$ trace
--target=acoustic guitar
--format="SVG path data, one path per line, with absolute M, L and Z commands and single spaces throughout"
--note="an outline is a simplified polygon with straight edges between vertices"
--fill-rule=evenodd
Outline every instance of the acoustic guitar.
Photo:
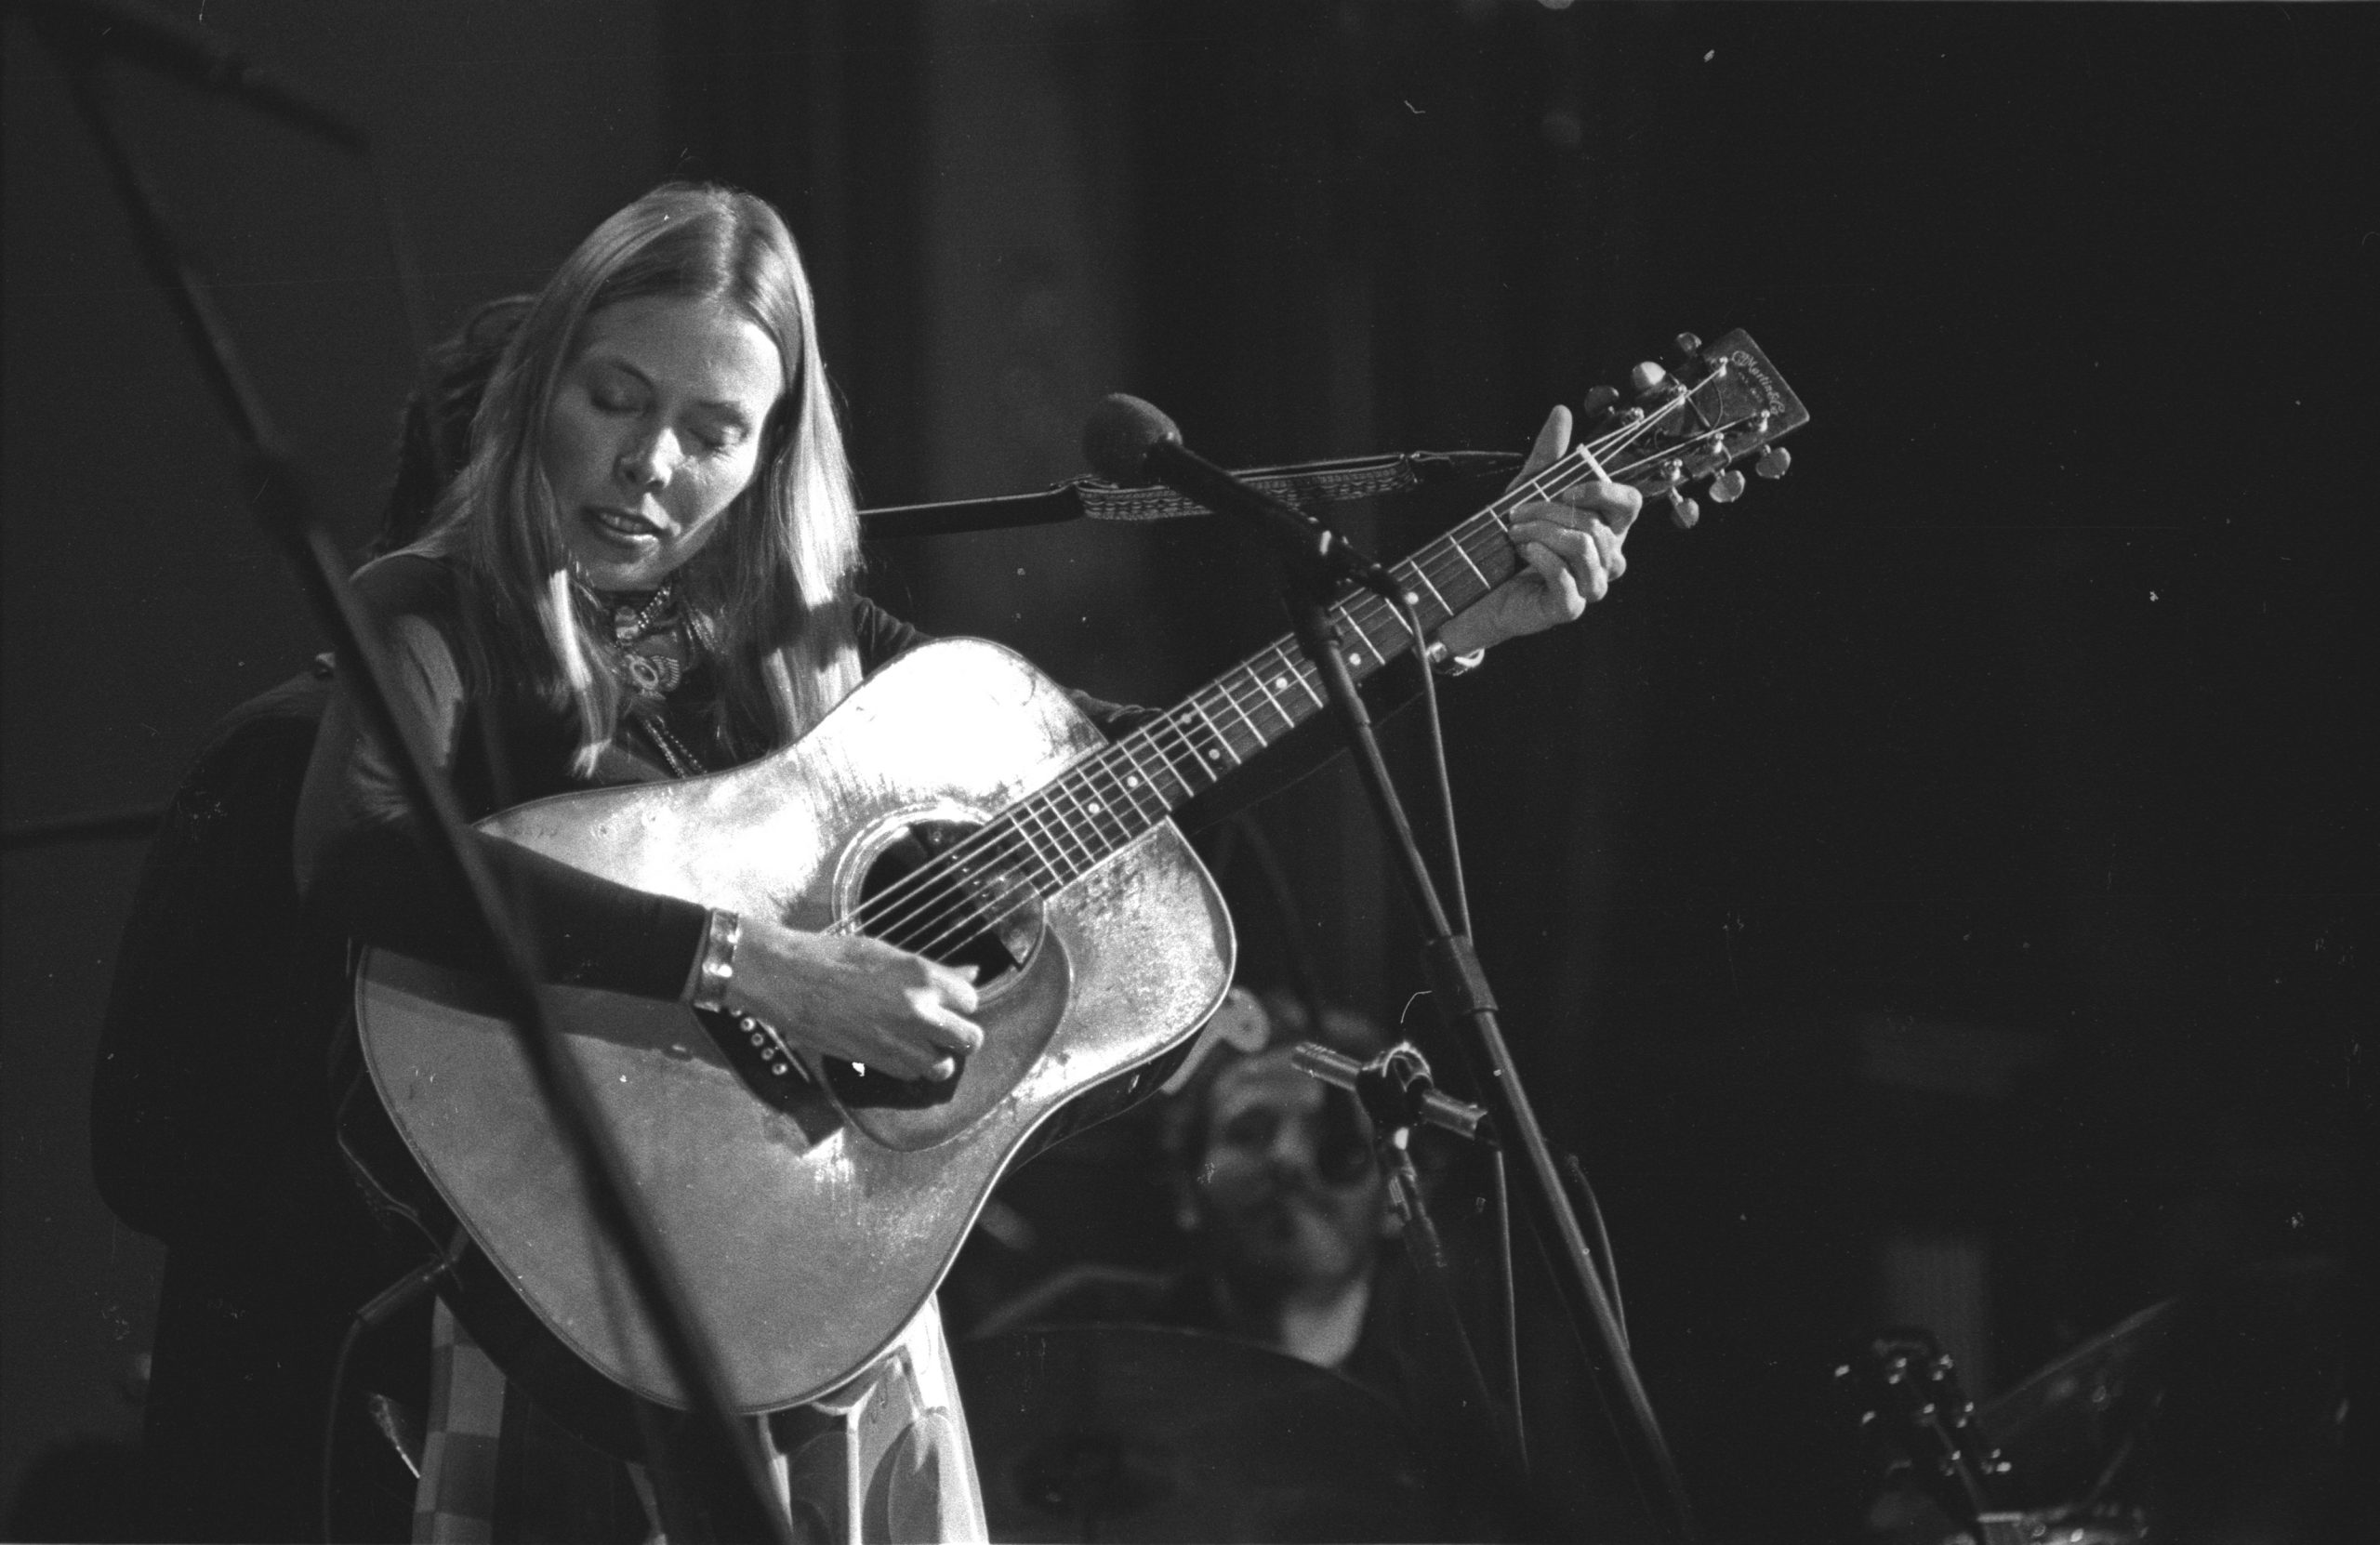
M 636 1187 L 691 1285 L 701 1325 L 721 1349 L 737 1407 L 755 1414 L 815 1398 L 866 1367 L 922 1307 L 1019 1147 L 1073 1095 L 1182 1044 L 1221 1003 L 1233 974 L 1233 929 L 1216 887 L 1167 814 L 1326 707 L 1318 674 L 1286 636 L 1132 733 L 1109 743 L 1042 674 L 997 644 L 957 639 L 919 647 L 877 672 L 792 747 L 720 775 L 551 797 L 488 818 L 480 828 L 621 883 L 819 931 L 859 931 L 978 971 L 984 1044 L 951 1081 L 915 1084 L 818 1058 L 756 1023 L 626 996 L 554 987 L 545 1003 L 629 1159 Z M 517 1037 L 484 982 L 377 948 L 360 971 L 355 1009 L 370 1077 L 411 1157 L 484 1255 L 480 1285 L 509 1293 L 599 1380 L 668 1406 L 687 1403 L 542 1104 Z M 1765 472 L 1782 471 L 1781 437 L 1808 416 L 1750 337 L 1738 331 L 1707 346 L 1681 337 L 1686 363 L 1672 376 L 1640 367 L 1637 398 L 1563 456 L 1395 568 L 1433 629 L 1518 570 L 1510 512 L 1601 472 L 1693 509 L 1682 488 L 1707 477 L 1713 500 L 1741 494 L 1738 459 L 1761 452 Z M 1378 597 L 1351 592 L 1331 608 L 1351 673 L 1368 677 L 1413 646 L 1402 617 Z

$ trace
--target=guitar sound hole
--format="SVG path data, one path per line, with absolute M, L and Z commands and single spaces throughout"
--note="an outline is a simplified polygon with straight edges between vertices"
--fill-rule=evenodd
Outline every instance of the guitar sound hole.
M 1039 897 L 990 843 L 965 849 L 966 839 L 983 828 L 974 824 L 936 820 L 915 822 L 876 856 L 862 879 L 857 911 L 866 933 L 948 966 L 973 966 L 979 994 L 994 994 L 1029 962 L 1041 944 L 1043 918 Z M 917 1108 L 947 1103 L 965 1081 L 964 1059 L 958 1075 L 945 1081 L 904 1080 L 839 1061 L 826 1063 L 826 1078 L 846 1105 Z
M 987 843 L 970 852 L 961 846 L 982 827 L 973 824 L 936 820 L 913 823 L 875 858 L 861 882 L 859 910 L 866 933 L 948 966 L 973 965 L 979 992 L 1023 968 L 1039 944 L 1042 922 L 1040 902 L 1029 884 Z

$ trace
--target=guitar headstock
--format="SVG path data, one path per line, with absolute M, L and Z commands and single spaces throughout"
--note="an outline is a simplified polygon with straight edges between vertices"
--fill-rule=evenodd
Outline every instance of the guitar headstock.
M 1855 1406 L 1861 1433 L 1881 1445 L 1895 1469 L 1904 1469 L 1952 1520 L 1975 1527 L 1988 1507 L 1990 1486 L 2010 1468 L 1975 1422 L 1975 1406 L 1963 1392 L 1951 1359 L 1926 1330 L 1913 1328 L 1892 1331 L 1874 1339 L 1863 1351 L 1834 1369 L 1839 1389 Z
M 1745 492 L 1745 479 L 1733 464 L 1756 454 L 1755 471 L 1767 479 L 1782 478 L 1791 463 L 1790 452 L 1774 442 L 1808 421 L 1809 413 L 1748 334 L 1737 329 L 1706 345 L 1692 334 L 1679 334 L 1670 367 L 1647 361 L 1631 372 L 1632 400 L 1623 406 L 1620 391 L 1599 387 L 1586 403 L 1588 445 L 1615 481 L 1629 482 L 1646 495 L 1666 496 L 1677 525 L 1690 528 L 1699 517 L 1699 506 L 1686 493 L 1688 485 L 1707 479 L 1706 495 L 1715 503 L 1731 503 Z

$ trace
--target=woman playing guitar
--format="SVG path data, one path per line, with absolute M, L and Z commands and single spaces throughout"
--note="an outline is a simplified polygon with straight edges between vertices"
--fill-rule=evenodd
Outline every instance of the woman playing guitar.
M 659 188 L 602 222 L 537 295 L 495 371 L 473 427 L 470 455 L 424 539 L 364 569 L 355 581 L 401 667 L 399 712 L 414 721 L 474 817 L 571 789 L 678 778 L 745 764 L 799 739 L 866 676 L 920 637 L 856 594 L 858 532 L 840 432 L 826 388 L 808 282 L 787 228 L 763 201 L 720 187 Z M 904 1079 L 946 1079 L 982 1039 L 972 974 L 859 934 L 809 932 L 616 884 L 483 835 L 555 982 L 751 1016 L 802 1050 Z M 354 939 L 449 967 L 484 967 L 492 958 L 466 901 L 430 845 L 390 757 L 368 736 L 342 688 L 330 704 L 300 801 L 294 858 L 309 907 Z M 1443 627 L 1437 640 L 1455 657 L 1577 617 L 1619 575 L 1636 492 L 1591 481 L 1518 512 L 1511 531 L 1526 567 Z M 469 1411 L 469 1339 L 442 1320 L 456 1370 L 442 1380 L 416 1530 L 494 1515 L 494 1490 L 538 1494 L 497 1476 L 496 1463 L 558 1463 L 559 1443 L 513 1441 L 501 1393 Z M 983 1537 L 972 1467 L 931 1304 L 903 1342 L 915 1411 L 895 1517 L 941 1538 Z M 805 1488 L 840 1492 L 842 1482 L 793 1456 L 787 1499 L 807 1521 L 857 1528 Z M 1536 442 L 1531 472 L 1568 448 L 1570 416 L 1556 407 Z M 1128 726 L 1131 711 L 1082 702 L 1104 729 Z

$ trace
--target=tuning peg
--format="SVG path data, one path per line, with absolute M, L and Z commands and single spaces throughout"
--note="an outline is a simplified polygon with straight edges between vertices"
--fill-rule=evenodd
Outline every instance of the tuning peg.
M 1673 340 L 1673 359 L 1680 367 L 1691 367 L 1699 363 L 1702 341 L 1698 336 L 1689 332 L 1680 332 Z
M 1691 529 L 1699 522 L 1700 511 L 1697 501 L 1683 495 L 1677 487 L 1672 487 L 1664 491 L 1669 501 L 1673 523 L 1680 529 Z
M 1781 479 L 1790 469 L 1792 458 L 1790 449 L 1778 445 L 1772 445 L 1765 449 L 1755 464 L 1755 470 L 1759 476 L 1771 481 Z
M 1659 363 L 1645 361 L 1633 367 L 1629 377 L 1632 390 L 1640 400 L 1659 393 L 1669 382 L 1669 374 Z
M 1610 417 L 1620 395 L 1616 389 L 1606 386 L 1595 386 L 1587 392 L 1581 403 L 1580 419 L 1581 424 L 1594 424 Z
M 1708 489 L 1709 496 L 1715 502 L 1723 504 L 1732 503 L 1741 495 L 1745 487 L 1745 480 L 1740 472 L 1731 468 L 1719 472 L 1712 478 Z

